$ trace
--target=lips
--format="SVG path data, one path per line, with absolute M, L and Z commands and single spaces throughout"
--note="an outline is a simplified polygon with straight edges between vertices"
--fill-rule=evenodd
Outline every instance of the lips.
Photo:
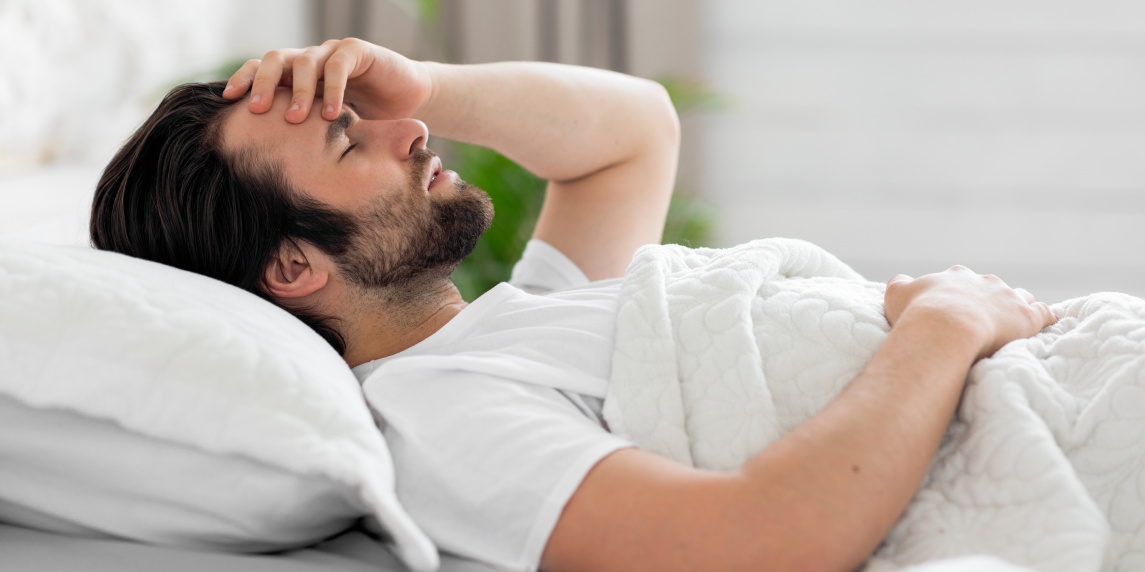
M 428 181 L 426 185 L 427 192 L 433 184 L 438 175 L 442 172 L 442 164 L 440 159 L 435 156 L 430 161 Z

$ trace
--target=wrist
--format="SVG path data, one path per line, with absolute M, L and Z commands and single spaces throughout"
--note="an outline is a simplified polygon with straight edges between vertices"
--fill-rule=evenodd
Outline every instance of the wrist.
M 445 72 L 448 65 L 433 61 L 413 61 L 426 88 L 426 96 L 411 116 L 428 123 L 436 117 L 437 102 L 441 99 L 440 87 L 443 82 L 441 77 Z
M 950 351 L 968 357 L 971 361 L 975 361 L 983 356 L 992 337 L 988 322 L 965 308 L 921 303 L 915 303 L 908 307 L 894 325 L 894 329 L 919 341 L 925 340 L 940 345 Z

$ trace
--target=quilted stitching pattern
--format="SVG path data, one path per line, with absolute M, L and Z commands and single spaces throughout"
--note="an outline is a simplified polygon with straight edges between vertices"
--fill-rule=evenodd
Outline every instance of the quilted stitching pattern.
M 1031 339 L 1015 341 L 973 368 L 963 399 L 920 491 L 866 567 L 867 571 L 904 570 L 984 569 L 1015 569 L 1005 562 L 1040 570 L 1124 570 L 1145 568 L 1145 313 L 1145 300 L 1106 292 L 1053 305 L 1061 321 Z M 818 411 L 860 372 L 889 330 L 882 312 L 883 285 L 867 282 L 833 256 L 812 244 L 788 239 L 767 239 L 724 250 L 648 247 L 638 253 L 623 284 L 612 381 L 604 412 L 611 429 L 646 448 L 696 467 L 732 469 Z

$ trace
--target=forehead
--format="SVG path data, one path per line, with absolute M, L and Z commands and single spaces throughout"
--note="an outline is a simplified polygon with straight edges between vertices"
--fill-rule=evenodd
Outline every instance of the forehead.
M 318 112 L 314 111 L 301 124 L 293 124 L 286 121 L 285 114 L 291 102 L 292 90 L 280 86 L 276 91 L 271 110 L 257 115 L 248 110 L 249 94 L 233 106 L 223 119 L 221 132 L 223 149 L 232 154 L 245 150 L 258 149 L 280 159 L 288 159 L 290 155 L 301 153 L 310 154 L 318 147 L 322 147 L 328 122 L 321 118 Z M 320 104 L 315 103 L 313 108 L 320 108 Z

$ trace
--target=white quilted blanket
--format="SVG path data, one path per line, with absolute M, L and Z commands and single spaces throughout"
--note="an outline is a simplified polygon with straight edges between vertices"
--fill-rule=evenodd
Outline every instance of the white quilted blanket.
M 1046 571 L 1145 570 L 1145 300 L 1118 294 L 1098 294 L 1053 305 L 1060 322 L 1032 338 L 1013 342 L 973 368 L 962 402 L 920 491 L 868 563 L 865 570 L 1011 570 L 1027 568 Z M 610 392 L 604 410 L 612 431 L 678 461 L 704 468 L 732 469 L 818 411 L 861 371 L 889 330 L 882 312 L 883 285 L 866 281 L 832 255 L 807 242 L 773 238 L 723 250 L 650 247 L 638 252 L 623 284 Z

